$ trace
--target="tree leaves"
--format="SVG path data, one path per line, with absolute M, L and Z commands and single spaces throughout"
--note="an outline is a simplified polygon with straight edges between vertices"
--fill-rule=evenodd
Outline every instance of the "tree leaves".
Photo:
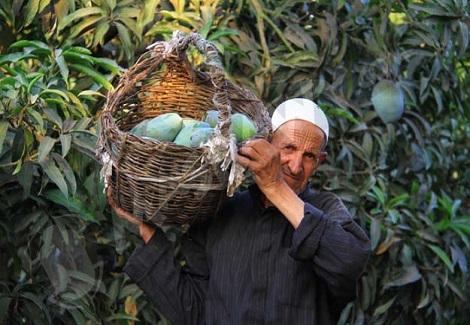
M 65 60 L 62 54 L 62 50 L 60 49 L 56 49 L 55 52 L 55 58 L 56 62 L 59 67 L 62 78 L 67 82 L 68 82 L 69 70 Z
M 37 12 L 38 14 L 40 0 L 29 0 L 26 9 L 26 16 L 24 26 L 28 26 L 33 20 L 36 16 Z
M 450 11 L 447 9 L 433 3 L 419 4 L 415 4 L 413 3 L 409 5 L 409 7 L 417 11 L 426 13 L 432 16 L 445 17 L 449 17 L 456 18 L 460 17 L 460 14 L 455 12 Z
M 380 223 L 377 219 L 373 218 L 371 220 L 370 232 L 371 248 L 374 251 L 377 246 L 380 240 L 381 235 L 381 231 L 380 227 L 381 227 Z
M 469 30 L 467 25 L 463 22 L 458 22 L 459 26 L 460 36 L 459 34 L 460 39 L 459 40 L 460 50 L 459 54 L 463 56 L 465 52 L 468 47 L 469 41 Z
M 69 151 L 71 147 L 72 139 L 72 135 L 68 134 L 61 134 L 60 136 L 60 140 L 62 148 L 62 157 L 65 157 Z
M 56 142 L 56 140 L 48 136 L 45 136 L 40 142 L 38 149 L 38 163 L 42 163 L 47 159 L 50 152 Z
M 3 321 L 9 309 L 9 306 L 12 300 L 10 297 L 4 296 L 0 296 L 0 322 L 4 322 Z
M 68 187 L 72 196 L 75 195 L 75 194 L 77 187 L 75 175 L 73 171 L 67 161 L 60 155 L 56 153 L 52 153 L 51 156 L 55 161 L 57 165 L 63 173 L 68 184 Z
M 95 15 L 103 14 L 102 8 L 98 7 L 89 7 L 87 8 L 81 8 L 71 13 L 65 17 L 61 20 L 58 26 L 58 30 L 60 31 L 70 24 L 75 20 L 85 17 L 89 17 Z
M 50 50 L 49 47 L 46 43 L 36 40 L 20 40 L 10 45 L 9 49 L 15 49 L 30 48 L 34 50 L 40 50 L 40 53 L 49 53 Z
M 43 302 L 35 295 L 29 292 L 23 292 L 21 295 L 21 297 L 26 299 L 32 302 L 36 305 L 46 318 L 47 322 L 47 324 L 51 324 L 51 319 L 47 308 Z
M 127 296 L 125 302 L 125 313 L 130 316 L 135 318 L 137 316 L 138 310 L 137 305 L 134 298 L 131 296 Z
M 381 305 L 376 308 L 373 314 L 373 316 L 378 316 L 383 314 L 386 312 L 387 312 L 394 302 L 396 298 L 397 297 L 393 297 L 393 298 L 389 300 L 385 303 Z
M 0 120 L 0 155 L 2 154 L 3 150 L 3 145 L 5 140 L 9 125 L 8 121 L 4 120 Z
M 451 272 L 452 274 L 454 271 L 454 267 L 451 261 L 446 252 L 439 247 L 435 245 L 429 244 L 426 245 L 440 258 Z
M 86 66 L 77 64 L 71 64 L 70 67 L 75 70 L 80 72 L 90 77 L 96 82 L 107 90 L 112 90 L 113 88 L 112 84 L 108 81 L 105 77 L 94 70 Z
M 55 162 L 51 157 L 47 157 L 40 163 L 43 170 L 47 175 L 51 181 L 57 185 L 64 196 L 68 197 L 68 187 L 64 177 L 60 170 L 57 166 Z
M 95 217 L 94 213 L 88 209 L 86 205 L 78 198 L 69 196 L 61 190 L 60 191 L 56 190 L 50 190 L 45 193 L 45 197 L 53 202 L 62 206 L 66 208 L 71 212 L 76 214 L 85 221 L 98 222 Z
M 461 248 L 456 246 L 451 246 L 451 250 L 452 262 L 453 265 L 459 265 L 459 267 L 464 274 L 467 273 L 468 269 L 468 263 L 465 255 Z
M 403 267 L 399 275 L 391 281 L 385 284 L 384 287 L 385 289 L 390 287 L 403 286 L 417 281 L 421 279 L 423 277 L 422 276 L 415 264 L 410 266 Z
M 118 31 L 119 37 L 122 43 L 122 45 L 124 49 L 127 54 L 127 56 L 129 59 L 132 55 L 132 43 L 130 34 L 128 30 L 124 25 L 120 23 L 116 23 L 116 27 Z

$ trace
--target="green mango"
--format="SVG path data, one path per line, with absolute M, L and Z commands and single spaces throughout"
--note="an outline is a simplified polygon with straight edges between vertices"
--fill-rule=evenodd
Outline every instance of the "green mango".
M 180 145 L 190 147 L 199 147 L 199 141 L 205 142 L 209 137 L 205 138 L 205 133 L 210 133 L 207 131 L 196 131 L 199 129 L 207 129 L 211 127 L 208 123 L 191 119 L 192 120 L 187 120 L 183 119 L 183 127 L 176 137 L 173 143 Z M 194 145 L 192 145 L 191 138 L 194 133 L 196 134 Z
M 183 119 L 176 113 L 167 113 L 156 117 L 152 119 L 148 122 L 146 132 L 144 135 L 161 141 L 166 141 L 170 142 L 174 140 L 181 129 L 183 124 Z
M 252 137 L 257 133 L 257 129 L 252 120 L 245 115 L 240 113 L 236 113 L 231 116 L 231 121 L 230 130 L 235 136 L 238 142 L 242 142 L 247 140 Z
M 142 121 L 133 127 L 130 131 L 130 133 L 131 133 L 138 136 L 142 136 L 146 133 L 147 125 L 149 121 L 148 119 Z
M 184 146 L 191 147 L 191 136 L 193 133 L 194 128 L 194 124 L 189 124 L 185 126 L 181 129 L 181 130 L 176 137 L 174 141 L 175 144 Z
M 210 125 L 210 127 L 215 128 L 218 122 L 219 112 L 215 110 L 210 110 L 206 112 L 206 113 L 204 121 Z
M 206 122 L 201 121 L 197 121 L 193 126 L 195 128 L 211 128 L 210 124 Z
M 401 118 L 404 111 L 404 97 L 403 93 L 399 87 L 393 82 L 389 80 L 382 80 L 376 84 L 373 89 L 371 101 L 377 114 L 382 120 L 385 123 L 389 123 L 394 122 Z
M 213 133 L 215 129 L 211 128 L 194 128 L 194 132 L 192 134 L 190 138 L 190 146 L 194 148 L 200 147 L 200 145 L 205 143 Z
M 190 125 L 193 125 L 199 122 L 200 121 L 190 118 L 183 118 L 183 128 Z

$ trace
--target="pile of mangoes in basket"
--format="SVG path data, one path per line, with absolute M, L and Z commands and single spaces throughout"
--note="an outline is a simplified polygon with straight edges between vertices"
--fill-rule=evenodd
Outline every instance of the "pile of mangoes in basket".
M 194 148 L 198 148 L 205 143 L 213 133 L 218 121 L 218 111 L 214 110 L 210 110 L 206 112 L 203 122 L 189 118 L 182 118 L 178 113 L 166 113 L 151 119 L 144 120 L 132 128 L 130 132 L 135 135 L 148 139 L 154 139 L 167 142 L 173 142 L 178 145 Z M 256 126 L 250 118 L 245 115 L 240 113 L 231 115 L 230 122 L 230 132 L 234 134 L 238 142 L 243 142 L 254 136 L 257 132 Z

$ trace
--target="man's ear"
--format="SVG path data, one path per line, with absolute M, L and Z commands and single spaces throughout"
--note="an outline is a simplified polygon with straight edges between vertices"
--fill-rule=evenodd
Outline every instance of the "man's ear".
M 323 151 L 320 153 L 319 160 L 319 164 L 323 163 L 326 160 L 327 156 L 327 152 Z

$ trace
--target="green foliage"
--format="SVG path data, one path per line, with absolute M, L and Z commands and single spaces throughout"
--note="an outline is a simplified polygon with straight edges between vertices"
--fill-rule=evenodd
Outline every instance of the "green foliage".
M 47 178 L 57 185 L 65 196 L 74 195 L 77 187 L 75 175 L 66 158 L 71 148 L 78 147 L 91 153 L 95 150 L 91 138 L 97 136 L 86 129 L 91 121 L 88 106 L 99 96 L 103 96 L 98 91 L 101 87 L 111 90 L 112 86 L 105 76 L 95 70 L 100 66 L 116 72 L 120 69 L 112 60 L 93 58 L 87 49 L 78 47 L 58 48 L 51 48 L 46 44 L 39 41 L 22 40 L 11 44 L 10 49 L 18 51 L 0 56 L 0 72 L 2 76 L 0 87 L 3 96 L 0 100 L 0 112 L 2 116 L 3 134 L 1 144 L 3 149 L 1 157 L 2 167 L 11 167 L 13 175 L 28 177 L 29 181 L 24 179 L 24 185 L 30 189 L 30 179 L 35 172 L 42 171 L 44 179 L 42 184 L 47 185 Z M 25 196 L 31 194 L 26 190 Z
M 234 15 L 229 10 L 225 11 L 220 0 L 169 0 L 167 1 L 161 1 L 161 9 L 153 25 L 146 34 L 146 37 L 162 37 L 169 39 L 174 30 L 179 30 L 185 32 L 197 31 L 200 35 L 214 43 L 215 45 L 222 54 L 226 51 L 233 52 L 238 50 L 222 41 L 227 38 L 225 37 L 238 34 L 238 30 L 229 27 L 230 21 L 234 19 Z
M 142 0 L 138 1 L 84 0 L 6 0 L 0 4 L 0 73 L 0 261 L 4 267 L 0 269 L 0 323 L 34 322 L 39 323 L 132 323 L 135 318 L 144 323 L 164 323 L 137 287 L 123 276 L 122 267 L 138 240 L 137 234 L 125 223 L 110 217 L 99 179 L 99 166 L 92 156 L 97 132 L 96 117 L 103 103 L 104 92 L 112 88 L 112 78 L 122 70 L 115 62 L 130 66 L 145 47 L 157 40 L 170 38 L 173 30 L 196 31 L 214 42 L 221 53 L 228 77 L 255 90 L 271 108 L 286 98 L 302 96 L 316 100 L 328 115 L 331 129 L 327 163 L 321 166 L 313 180 L 316 187 L 335 192 L 345 201 L 371 238 L 373 253 L 359 285 L 359 298 L 347 306 L 341 315 L 340 324 L 449 323 L 468 323 L 469 306 L 470 204 L 469 142 L 470 134 L 470 62 L 468 33 L 470 4 L 462 0 L 399 1 L 311 1 L 252 0 L 244 1 L 192 0 Z M 373 87 L 381 80 L 391 80 L 405 95 L 405 112 L 397 122 L 384 123 L 374 110 L 371 100 Z M 196 54 L 191 58 L 197 63 L 205 58 Z
M 51 5 L 51 0 L 5 0 L 0 3 L 0 53 L 5 51 L 11 43 L 12 43 L 22 34 L 30 34 L 34 32 L 36 28 L 35 24 L 32 23 L 37 20 L 38 16 L 44 12 L 47 7 Z
M 56 48 L 40 41 L 21 40 L 12 44 L 8 54 L 0 56 L 0 184 L 0 207 L 2 214 L 0 225 L 2 251 L 0 261 L 5 266 L 0 273 L 0 322 L 19 323 L 27 320 L 47 324 L 60 320 L 64 323 L 82 319 L 101 319 L 89 297 L 95 297 L 103 303 L 108 302 L 106 317 L 122 317 L 108 310 L 120 297 L 107 298 L 108 291 L 106 287 L 112 279 L 101 281 L 100 276 L 103 272 L 103 263 L 92 263 L 83 245 L 99 247 L 100 234 L 95 231 L 84 237 L 88 228 L 106 221 L 104 211 L 106 204 L 99 181 L 98 164 L 93 160 L 97 131 L 93 121 L 93 116 L 103 96 L 102 89 L 112 89 L 110 79 L 122 69 L 111 59 L 93 57 L 87 48 L 68 46 Z M 116 290 L 127 287 L 120 276 L 121 281 Z M 140 293 L 127 289 L 128 293 L 136 296 Z
M 112 40 L 115 46 L 121 52 L 120 57 L 124 56 L 127 60 L 131 60 L 134 56 L 134 52 L 136 48 L 135 44 L 142 44 L 143 30 L 146 25 L 153 20 L 156 5 L 159 1 L 154 0 L 126 1 L 107 0 L 105 1 L 83 2 L 76 10 L 67 10 L 68 14 L 58 20 L 57 32 L 59 36 L 64 33 L 69 39 L 79 38 L 83 38 L 85 45 L 90 48 L 95 49 L 99 46 L 101 47 Z

